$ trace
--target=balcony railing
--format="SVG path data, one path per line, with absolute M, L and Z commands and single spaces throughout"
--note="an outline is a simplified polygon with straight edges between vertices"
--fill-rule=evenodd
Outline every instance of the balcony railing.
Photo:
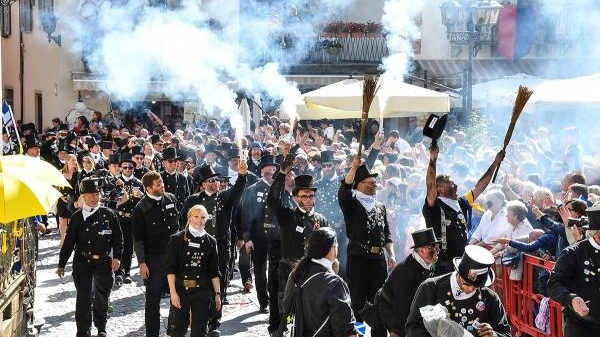
M 381 35 L 373 36 L 366 36 L 354 37 L 350 35 L 343 37 L 338 36 L 332 37 L 320 37 L 313 43 L 307 56 L 300 62 L 306 64 L 325 64 L 348 63 L 355 63 L 378 64 L 389 54 L 385 37 Z

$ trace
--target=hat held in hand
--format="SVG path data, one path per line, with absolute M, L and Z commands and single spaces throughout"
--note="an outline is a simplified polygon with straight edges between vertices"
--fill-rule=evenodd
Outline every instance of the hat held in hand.
M 440 117 L 434 114 L 431 114 L 428 119 L 423 129 L 423 135 L 428 137 L 432 139 L 432 146 L 437 146 L 437 141 L 441 136 L 443 132 L 448 118 L 448 114 L 445 114 Z

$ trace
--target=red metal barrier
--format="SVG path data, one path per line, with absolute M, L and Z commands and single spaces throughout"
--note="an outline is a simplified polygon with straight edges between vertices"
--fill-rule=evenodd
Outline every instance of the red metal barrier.
M 537 289 L 534 289 L 534 282 L 541 267 L 542 268 L 551 271 L 554 266 L 554 262 L 545 260 L 529 255 L 524 255 L 523 260 L 523 276 L 521 281 L 516 281 L 510 280 L 510 268 L 502 267 L 496 280 L 493 287 L 496 292 L 500 295 L 503 301 L 507 315 L 509 319 L 515 335 L 520 337 L 525 335 L 536 337 L 563 337 L 562 330 L 562 307 L 556 302 L 551 300 L 549 304 L 550 318 L 550 333 L 548 334 L 536 327 L 535 322 L 535 318 L 534 307 L 539 308 L 539 304 L 544 296 L 537 294 Z

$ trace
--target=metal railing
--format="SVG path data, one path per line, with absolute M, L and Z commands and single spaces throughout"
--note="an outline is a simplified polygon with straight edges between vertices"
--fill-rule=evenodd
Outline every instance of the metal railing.
M 349 35 L 344 37 L 318 37 L 312 45 L 308 54 L 301 62 L 304 64 L 326 64 L 349 63 L 358 63 L 377 64 L 381 63 L 382 59 L 389 55 L 385 37 L 381 35 L 375 36 L 368 36 L 354 37 Z

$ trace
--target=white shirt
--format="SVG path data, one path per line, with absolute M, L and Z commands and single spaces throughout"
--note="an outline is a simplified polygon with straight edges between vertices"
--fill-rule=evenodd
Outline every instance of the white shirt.
M 84 205 L 82 209 L 82 213 L 84 221 L 90 216 L 94 214 L 100 207 L 100 205 L 99 205 L 94 208 L 92 208 L 86 205 Z
M 508 222 L 506 215 L 506 208 L 502 208 L 492 220 L 492 211 L 488 210 L 484 213 L 477 228 L 471 238 L 483 242 L 487 245 L 493 245 L 493 240 L 500 237 L 507 237 L 512 231 L 512 226 Z

